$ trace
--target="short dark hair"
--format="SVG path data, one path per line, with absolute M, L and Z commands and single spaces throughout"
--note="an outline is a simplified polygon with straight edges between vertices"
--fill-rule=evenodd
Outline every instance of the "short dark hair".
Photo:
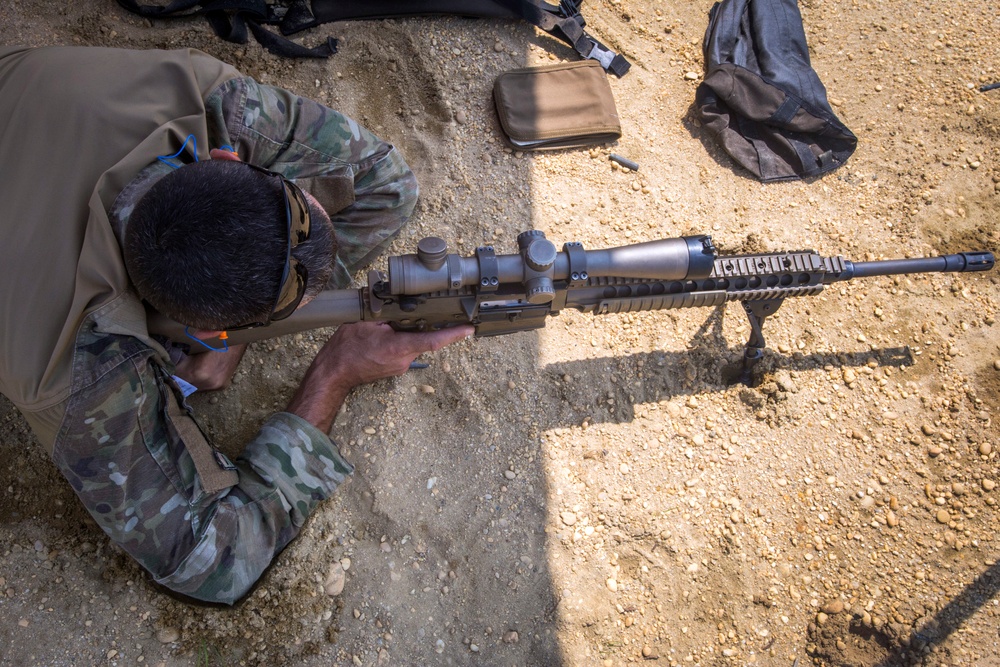
M 127 271 L 140 296 L 165 315 L 185 325 L 205 330 L 218 330 L 256 321 L 267 321 L 279 289 L 286 256 L 287 232 L 284 198 L 279 180 L 234 161 L 206 160 L 181 167 L 160 179 L 139 201 L 130 217 L 125 234 L 124 253 Z M 293 254 L 308 270 L 307 296 L 323 290 L 332 273 L 335 243 L 329 218 L 310 201 L 311 225 L 310 238 L 293 249 Z

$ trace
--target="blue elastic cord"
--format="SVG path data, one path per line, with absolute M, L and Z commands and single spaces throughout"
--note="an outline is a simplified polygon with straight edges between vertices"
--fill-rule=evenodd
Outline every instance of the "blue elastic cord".
M 196 337 L 190 333 L 188 327 L 185 327 L 184 332 L 186 336 L 208 350 L 214 352 L 227 352 L 229 348 L 227 340 L 223 340 L 223 348 L 213 348 L 202 340 Z
M 192 151 L 195 162 L 198 162 L 197 147 L 197 139 L 193 134 L 189 134 L 186 138 L 180 149 L 175 153 L 171 155 L 162 155 L 157 157 L 158 160 L 174 169 L 179 168 L 184 165 L 177 165 L 169 161 L 176 158 L 183 153 L 189 142 L 192 144 Z

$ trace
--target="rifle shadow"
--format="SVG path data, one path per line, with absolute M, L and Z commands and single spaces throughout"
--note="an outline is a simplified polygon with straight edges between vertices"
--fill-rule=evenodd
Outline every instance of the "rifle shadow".
M 551 363 L 542 367 L 543 377 L 561 399 L 557 404 L 563 407 L 559 414 L 551 416 L 549 427 L 564 427 L 584 423 L 625 423 L 635 420 L 638 406 L 709 391 L 724 391 L 735 385 L 760 389 L 741 393 L 744 402 L 755 408 L 761 407 L 776 391 L 771 382 L 777 373 L 821 370 L 828 366 L 844 369 L 866 367 L 873 358 L 879 367 L 899 369 L 914 365 L 914 358 L 908 346 L 871 349 L 856 352 L 783 354 L 769 348 L 753 371 L 750 384 L 743 382 L 744 346 L 731 344 L 722 336 L 723 306 L 713 311 L 691 338 L 687 350 L 645 352 Z M 608 380 L 604 384 L 576 379 L 581 378 L 597 378 L 602 376 Z
M 911 664 L 931 645 L 941 643 L 961 627 L 964 622 L 1000 593 L 1000 562 L 995 562 L 966 587 L 938 612 L 907 636 L 896 638 L 895 648 L 883 659 L 873 667 L 898 667 Z

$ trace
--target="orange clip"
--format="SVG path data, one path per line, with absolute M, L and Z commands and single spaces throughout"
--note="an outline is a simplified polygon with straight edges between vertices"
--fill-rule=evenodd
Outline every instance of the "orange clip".
M 226 331 L 222 331 L 219 335 L 218 338 L 221 340 L 227 340 L 228 338 L 228 334 Z

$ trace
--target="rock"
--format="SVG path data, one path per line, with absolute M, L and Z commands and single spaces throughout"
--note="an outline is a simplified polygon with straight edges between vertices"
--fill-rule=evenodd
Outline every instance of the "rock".
M 570 511 L 563 511 L 560 516 L 562 521 L 565 525 L 570 526 L 574 525 L 577 521 L 577 517 L 575 513 Z
M 992 451 L 992 447 L 991 443 L 983 443 L 979 446 L 978 450 L 981 455 L 988 456 Z
M 843 600 L 837 599 L 828 603 L 822 607 L 822 612 L 832 616 L 841 613 L 844 609 L 844 604 Z
M 816 623 L 821 626 L 825 624 L 829 618 L 828 614 L 822 612 L 818 612 L 816 618 Z
M 159 642 L 165 644 L 169 644 L 178 641 L 180 637 L 180 633 L 178 629 L 173 627 L 163 627 L 156 631 L 156 637 Z
M 948 524 L 950 520 L 950 516 L 947 510 L 942 509 L 937 512 L 936 517 L 937 521 L 942 524 Z
M 899 523 L 898 516 L 891 510 L 886 513 L 886 523 L 891 527 L 897 527 Z
M 340 595 L 343 591 L 346 581 L 345 569 L 340 562 L 336 562 L 330 565 L 327 577 L 324 583 L 324 591 L 327 596 L 334 597 Z
M 991 479 L 983 479 L 981 483 L 982 487 L 985 491 L 993 491 L 996 487 L 996 482 Z
M 606 585 L 608 589 L 612 592 L 618 592 L 618 582 L 613 578 L 608 578 L 606 581 Z
M 504 634 L 502 639 L 504 643 L 510 644 L 514 644 L 518 643 L 519 639 L 519 635 L 517 631 L 513 630 L 509 630 Z

